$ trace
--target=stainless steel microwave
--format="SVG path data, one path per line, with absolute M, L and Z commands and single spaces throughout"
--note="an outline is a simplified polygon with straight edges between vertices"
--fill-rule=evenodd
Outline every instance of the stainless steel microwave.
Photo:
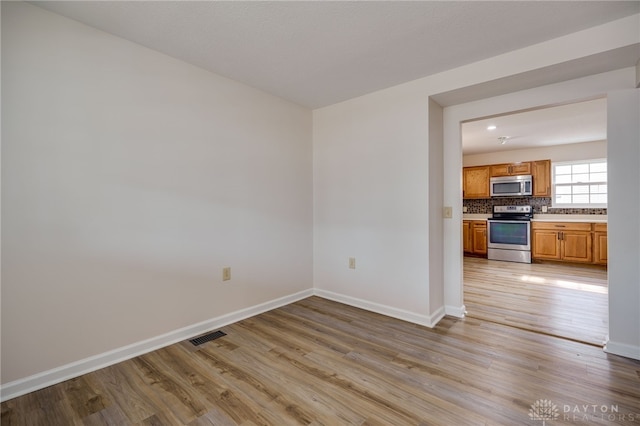
M 492 177 L 490 179 L 490 197 L 511 197 L 532 196 L 532 175 L 518 175 L 516 176 Z

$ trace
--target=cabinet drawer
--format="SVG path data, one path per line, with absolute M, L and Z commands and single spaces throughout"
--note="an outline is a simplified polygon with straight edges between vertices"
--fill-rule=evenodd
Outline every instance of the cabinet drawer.
M 518 175 L 527 174 L 531 174 L 531 163 L 529 162 L 524 162 L 522 163 L 515 163 L 511 165 L 511 174 Z
M 581 222 L 577 223 L 573 222 L 538 222 L 534 221 L 532 224 L 532 230 L 541 229 L 547 230 L 566 231 L 591 231 L 592 224 L 587 222 Z
M 607 223 L 594 223 L 593 226 L 593 230 L 597 232 L 607 232 Z

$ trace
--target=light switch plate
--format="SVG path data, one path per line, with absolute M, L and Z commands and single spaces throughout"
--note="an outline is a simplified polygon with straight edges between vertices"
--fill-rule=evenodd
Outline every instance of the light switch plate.
M 231 279 L 231 268 L 229 267 L 224 267 L 222 273 L 222 279 L 223 281 L 227 281 Z
M 452 207 L 444 207 L 443 210 L 443 217 L 446 218 L 452 218 Z

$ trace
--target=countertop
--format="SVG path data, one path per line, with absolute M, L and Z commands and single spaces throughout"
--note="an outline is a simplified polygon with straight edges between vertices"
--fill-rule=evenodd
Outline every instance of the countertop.
M 607 223 L 607 215 L 575 215 L 567 214 L 569 215 L 555 214 L 534 214 L 533 221 L 544 222 L 579 222 L 602 223 Z
M 544 222 L 579 222 L 602 223 L 607 223 L 607 215 L 589 215 L 555 214 L 534 214 L 533 221 Z M 463 214 L 463 220 L 486 220 L 492 216 L 491 214 Z
M 485 220 L 491 217 L 493 215 L 489 214 L 471 214 L 463 213 L 463 220 Z

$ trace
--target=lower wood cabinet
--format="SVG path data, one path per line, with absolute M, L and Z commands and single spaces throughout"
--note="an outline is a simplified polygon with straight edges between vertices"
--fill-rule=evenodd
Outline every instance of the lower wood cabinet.
M 485 220 L 463 220 L 463 249 L 466 254 L 472 254 L 482 256 L 486 256 L 487 252 L 487 225 Z
M 593 227 L 594 228 L 593 239 L 593 251 L 594 255 L 593 262 L 597 264 L 601 264 L 606 265 L 608 261 L 608 251 L 607 228 L 607 224 L 599 223 L 595 223 Z
M 569 262 L 607 264 L 606 224 L 559 222 L 532 222 L 532 258 L 540 260 L 553 260 Z
M 486 221 L 473 221 L 471 225 L 471 229 L 473 236 L 473 253 L 476 254 L 487 255 L 487 225 Z
M 463 249 L 464 253 L 472 253 L 473 249 L 472 250 L 473 245 L 472 240 L 471 225 L 471 221 L 465 220 L 463 222 Z

